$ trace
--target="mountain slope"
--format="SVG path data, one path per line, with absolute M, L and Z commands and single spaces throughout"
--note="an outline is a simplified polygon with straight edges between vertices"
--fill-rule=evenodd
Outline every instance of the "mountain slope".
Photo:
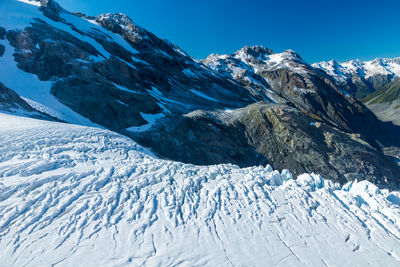
M 400 264 L 400 229 L 397 223 L 400 219 L 400 193 L 381 190 L 367 181 L 349 183 L 342 187 L 312 174 L 303 174 L 294 181 L 286 170 L 280 173 L 269 168 L 257 167 L 242 169 L 232 165 L 220 165 L 204 167 L 172 162 L 158 159 L 126 137 L 101 129 L 16 117 L 0 113 L 0 193 L 0 262 L 8 266 L 31 266 L 56 264 L 61 266 L 104 265 L 184 265 L 229 266 L 233 265 L 280 266 L 297 265 L 320 266 L 394 266 Z
M 210 56 L 203 62 L 212 68 L 222 73 L 230 73 L 234 79 L 246 86 L 252 86 L 253 83 L 258 83 L 263 85 L 259 92 L 267 98 L 271 91 L 280 97 L 274 101 L 284 103 L 293 106 L 315 118 L 345 131 L 362 133 L 367 138 L 374 134 L 368 132 L 365 128 L 365 124 L 375 124 L 374 127 L 378 127 L 379 122 L 372 113 L 359 102 L 351 97 L 343 95 L 344 89 L 336 85 L 330 76 L 306 63 L 298 54 L 291 50 L 288 50 L 281 53 L 274 53 L 270 50 L 257 46 L 244 48 L 231 55 Z
M 398 135 L 400 132 L 399 128 L 384 124 L 378 120 L 372 112 L 360 102 L 347 94 L 343 87 L 339 86 L 332 78 L 324 72 L 307 64 L 299 55 L 290 50 L 280 53 L 276 53 L 264 47 L 254 46 L 244 48 L 231 55 L 212 55 L 202 61 L 209 67 L 236 80 L 247 88 L 255 90 L 267 101 L 283 104 L 295 108 L 303 113 L 291 113 L 289 121 L 293 122 L 298 121 L 301 116 L 309 118 L 301 121 L 307 124 L 314 121 L 321 122 L 330 127 L 336 128 L 345 133 L 358 135 L 359 143 L 366 142 L 377 150 L 381 150 L 381 146 L 394 147 L 399 147 Z M 294 153 L 299 155 L 293 155 L 297 160 L 291 160 L 297 164 L 291 168 L 308 172 L 315 171 L 327 177 L 335 176 L 337 180 L 343 180 L 352 175 L 350 169 L 358 169 L 354 173 L 366 173 L 360 170 L 360 166 L 366 166 L 365 163 L 355 163 L 361 161 L 368 161 L 370 165 L 372 157 L 366 157 L 360 152 L 360 160 L 344 160 L 355 164 L 351 167 L 344 167 L 342 159 L 353 157 L 352 151 L 357 151 L 356 146 L 349 146 L 344 140 L 349 137 L 343 136 L 337 141 L 340 148 L 349 147 L 348 153 L 342 149 L 332 149 L 331 144 L 326 138 L 327 134 L 323 129 L 317 136 L 311 131 L 313 128 L 306 129 L 302 127 L 293 128 L 285 124 L 286 119 L 278 116 L 274 128 L 289 129 L 275 135 L 282 140 L 282 146 L 275 143 L 268 144 L 262 141 L 267 139 L 260 130 L 249 134 L 251 141 L 259 139 L 257 151 L 269 151 L 264 153 L 276 168 L 288 163 L 283 159 Z M 297 134 L 301 136 L 310 136 L 312 141 L 316 144 L 315 151 L 311 148 L 308 152 L 298 153 L 303 149 L 296 149 L 288 142 Z M 316 160 L 314 155 L 320 155 L 319 158 L 326 159 L 326 166 L 317 170 L 309 165 L 320 165 L 322 160 Z M 307 141 L 300 138 L 298 143 L 308 148 Z M 274 156 L 270 154 L 276 147 L 277 152 Z M 254 119 L 250 116 L 246 121 L 250 122 Z M 400 155 L 391 153 L 391 156 L 399 157 Z M 371 165 L 384 166 L 376 162 Z M 320 139 L 318 136 L 326 136 Z
M 317 121 L 296 109 L 285 105 L 259 102 L 237 110 L 213 111 L 198 111 L 190 113 L 173 123 L 164 125 L 160 124 L 153 131 L 134 137 L 144 145 L 154 147 L 154 151 L 172 158 L 178 158 L 186 162 L 204 165 L 210 162 L 232 162 L 241 166 L 246 166 L 271 164 L 275 168 L 280 170 L 290 166 L 290 170 L 296 175 L 306 172 L 314 172 L 341 183 L 356 179 L 366 179 L 380 186 L 395 188 L 400 184 L 400 173 L 398 167 L 391 158 L 387 158 L 378 150 L 369 144 L 358 135 L 344 132 L 325 123 Z M 156 147 L 153 140 L 163 145 Z M 396 152 L 389 155 L 396 157 Z
M 361 100 L 382 120 L 385 121 L 390 121 L 395 124 L 400 125 L 400 77 L 387 84 L 380 89 L 371 94 Z
M 20 97 L 17 93 L 10 89 L 6 87 L 0 82 L 0 111 L 4 113 L 12 114 L 16 114 L 16 115 L 29 117 L 41 119 L 45 120 L 60 121 L 55 118 L 45 113 L 40 111 L 40 107 L 35 106 L 39 109 L 33 108 L 35 107 L 34 103 L 30 102 L 30 104 Z
M 0 77 L 4 84 L 22 96 L 43 104 L 60 113 L 78 113 L 93 122 L 114 130 L 120 130 L 135 126 L 145 125 L 147 122 L 142 114 L 165 114 L 194 110 L 199 107 L 206 108 L 214 108 L 219 106 L 236 107 L 251 102 L 247 97 L 247 91 L 236 84 L 220 77 L 214 73 L 199 65 L 177 47 L 164 40 L 158 38 L 134 24 L 124 14 L 106 14 L 93 18 L 82 18 L 63 9 L 52 0 L 45 8 L 13 0 L 4 0 L 0 5 L 3 11 L 0 20 L 4 34 L 0 38 L 5 39 L 1 43 L 5 49 L 6 65 L 17 65 L 18 70 L 34 74 L 30 80 L 39 79 L 28 88 L 24 84 L 18 83 L 5 74 Z M 199 93 L 215 100 L 211 101 L 197 97 Z M 67 121 L 76 122 L 76 119 L 62 118 Z M 13 77 L 23 75 L 16 72 Z
M 392 159 L 384 156 L 382 147 L 400 147 L 397 128 L 388 130 L 364 105 L 353 98 L 343 94 L 344 90 L 326 73 L 307 64 L 298 54 L 290 50 L 277 54 L 264 47 L 245 47 L 233 55 L 211 58 L 203 63 L 194 60 L 175 45 L 159 38 L 137 25 L 124 14 L 104 14 L 94 17 L 66 11 L 54 1 L 3 0 L 0 4 L 0 44 L 3 48 L 0 58 L 0 82 L 21 96 L 29 105 L 60 120 L 81 125 L 104 127 L 132 138 L 149 149 L 160 157 L 187 163 L 204 164 L 232 163 L 244 167 L 269 164 L 275 168 L 282 169 L 289 165 L 295 175 L 305 172 L 316 172 L 341 183 L 356 179 L 368 179 L 383 187 L 398 188 L 400 169 Z M 318 122 L 322 127 L 309 126 Z M 266 102 L 254 104 L 262 100 Z M 298 124 L 302 127 L 292 127 Z

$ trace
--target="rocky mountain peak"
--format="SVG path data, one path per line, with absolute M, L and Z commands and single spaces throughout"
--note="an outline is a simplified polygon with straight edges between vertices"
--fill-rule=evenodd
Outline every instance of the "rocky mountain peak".
M 53 0 L 40 0 L 40 5 L 43 7 L 47 7 L 45 6 L 49 5 L 47 4 Z
M 248 57 L 249 56 L 255 58 L 264 58 L 269 55 L 274 54 L 274 52 L 270 49 L 264 46 L 261 46 L 257 45 L 255 46 L 245 46 L 241 49 L 234 53 L 235 55 Z
M 123 27 L 128 29 L 133 32 L 138 32 L 142 29 L 132 21 L 132 19 L 125 14 L 123 13 L 107 13 L 99 15 L 94 19 L 98 22 L 102 22 L 107 21 L 117 26 Z
M 389 83 L 394 79 L 400 77 L 400 58 L 376 58 L 369 61 L 362 61 L 358 59 L 352 60 L 345 62 L 337 62 L 333 60 L 316 63 L 313 64 L 313 67 L 321 69 L 334 78 L 334 79 L 339 85 L 344 86 L 346 91 L 350 94 L 359 98 L 362 98 L 374 91 L 381 89 L 385 85 Z

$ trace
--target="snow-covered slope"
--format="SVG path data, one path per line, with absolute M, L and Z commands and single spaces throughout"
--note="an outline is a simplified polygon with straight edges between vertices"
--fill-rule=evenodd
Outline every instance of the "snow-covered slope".
M 369 182 L 354 182 L 341 187 L 312 174 L 303 174 L 294 181 L 286 170 L 280 173 L 268 167 L 256 167 L 241 169 L 232 165 L 219 165 L 203 167 L 167 161 L 158 159 L 129 139 L 106 130 L 38 120 L 0 114 L 0 266 L 49 266 L 55 264 L 66 266 L 176 265 L 185 266 L 365 266 L 398 266 L 400 262 L 400 194 L 379 189 Z
M 98 125 L 120 131 L 128 128 L 145 126 L 147 122 L 141 114 L 159 114 L 165 117 L 173 112 L 179 114 L 199 108 L 206 109 L 220 107 L 240 107 L 253 101 L 247 97 L 247 91 L 232 81 L 227 81 L 209 69 L 197 63 L 175 45 L 159 38 L 137 25 L 126 15 L 119 13 L 108 13 L 93 17 L 69 12 L 52 0 L 41 2 L 49 2 L 45 8 L 37 0 L 1 0 L 0 5 L 0 82 L 16 92 L 30 103 L 34 103 L 42 111 L 63 121 L 89 126 Z M 194 91 L 219 101 L 207 101 L 208 99 L 198 98 Z M 158 95 L 151 94 L 155 90 L 159 91 Z

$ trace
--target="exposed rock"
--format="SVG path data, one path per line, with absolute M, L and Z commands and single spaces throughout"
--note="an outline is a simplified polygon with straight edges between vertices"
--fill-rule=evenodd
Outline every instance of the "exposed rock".
M 154 152 L 172 159 L 199 164 L 235 163 L 243 167 L 268 163 L 277 169 L 283 169 L 289 166 L 291 171 L 296 175 L 306 172 L 315 172 L 341 183 L 356 179 L 366 179 L 382 185 L 388 185 L 376 177 L 384 177 L 392 187 L 399 183 L 400 168 L 378 150 L 370 145 L 357 134 L 349 134 L 321 122 L 317 122 L 299 110 L 280 104 L 269 104 L 260 102 L 241 109 L 216 112 L 197 111 L 186 115 L 181 119 L 172 118 L 152 131 L 145 134 L 124 133 L 138 140 L 143 144 L 152 148 Z
M 54 121 L 62 121 L 48 114 L 42 112 L 35 109 L 31 106 L 14 91 L 8 88 L 2 83 L 0 81 L 0 111 L 1 111 L 13 114 L 21 115 L 38 119 Z
M 362 99 L 363 102 L 383 121 L 393 122 L 395 124 L 400 126 L 400 78 L 396 78 L 391 82 L 387 84 L 380 89 Z
M 4 28 L 0 27 L 0 39 L 3 40 L 5 39 L 6 31 Z
M 29 112 L 33 112 L 34 110 L 32 107 L 17 94 L 12 90 L 4 86 L 4 84 L 0 82 L 0 110 L 2 110 L 11 111 L 12 109 L 17 110 L 21 110 Z
M 11 45 L 16 48 L 15 59 L 22 70 L 36 74 L 42 80 L 51 80 L 56 81 L 51 92 L 64 104 L 93 121 L 108 128 L 119 131 L 132 126 L 138 126 L 148 123 L 141 117 L 140 112 L 150 114 L 168 111 L 175 113 L 186 112 L 199 108 L 214 109 L 221 106 L 232 107 L 239 107 L 251 102 L 245 89 L 232 81 L 228 81 L 200 65 L 168 43 L 146 32 L 146 45 L 139 45 L 137 54 L 133 54 L 100 31 L 92 32 L 79 32 L 84 36 L 92 38 L 102 46 L 112 56 L 103 55 L 92 45 L 77 38 L 72 34 L 53 27 L 38 18 L 31 26 L 23 30 L 7 31 L 7 38 Z M 127 23 L 122 15 L 116 15 L 116 21 L 104 16 L 100 21 L 113 23 L 120 22 Z M 216 100 L 207 101 L 187 89 L 193 89 Z M 133 60 L 133 57 L 143 58 L 147 61 Z M 121 32 L 130 31 L 121 28 Z M 152 88 L 157 88 L 160 95 Z M 166 103 L 164 99 L 170 99 Z M 121 90 L 118 86 L 125 88 Z
M 244 53 L 249 49 L 244 49 L 231 55 L 213 56 L 203 62 L 221 73 L 229 73 L 231 77 L 248 88 L 256 88 L 258 94 L 263 95 L 265 99 L 272 99 L 272 101 L 295 107 L 317 120 L 328 124 L 348 133 L 359 133 L 374 146 L 378 148 L 380 144 L 388 144 L 390 139 L 391 144 L 400 145 L 400 141 L 396 140 L 395 136 L 399 133 L 398 129 L 394 130 L 381 123 L 372 112 L 356 99 L 343 94 L 344 89 L 336 84 L 332 78 L 324 72 L 311 66 L 302 60 L 298 54 L 290 50 L 277 54 L 271 54 L 261 57 L 254 58 L 252 54 Z M 382 139 L 382 132 L 389 133 Z M 239 70 L 243 70 L 242 74 L 238 75 Z
M 49 2 L 50 1 L 52 0 L 40 0 L 40 5 L 43 7 L 47 7 L 47 6 Z
M 202 63 L 194 60 L 175 45 L 161 39 L 137 25 L 124 14 L 103 14 L 95 18 L 80 14 L 75 17 L 52 0 L 40 8 L 45 17 L 33 19 L 29 27 L 5 32 L 8 43 L 15 49 L 13 56 L 19 68 L 53 84 L 50 92 L 60 102 L 91 121 L 115 131 L 125 134 L 156 152 L 160 157 L 197 164 L 234 163 L 244 167 L 269 163 L 276 169 L 288 168 L 296 174 L 304 172 L 316 172 L 341 183 L 355 179 L 367 179 L 383 186 L 398 186 L 399 167 L 381 153 L 381 146 L 398 147 L 398 129 L 389 132 L 362 103 L 351 97 L 343 95 L 344 89 L 322 70 L 313 68 L 291 49 L 275 55 L 270 49 L 260 46 L 246 47 L 231 55 L 212 55 Z M 59 23 L 47 23 L 49 18 Z M 267 102 L 250 105 L 261 100 Z

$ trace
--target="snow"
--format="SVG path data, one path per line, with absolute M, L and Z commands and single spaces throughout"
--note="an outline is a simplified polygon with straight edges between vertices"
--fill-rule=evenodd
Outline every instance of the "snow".
M 241 169 L 233 165 L 197 166 L 158 159 L 129 139 L 106 130 L 0 114 L 0 263 L 5 266 L 47 266 L 56 264 L 62 266 L 138 266 L 142 265 L 153 266 L 304 266 L 398 266 L 400 262 L 400 193 L 383 190 L 366 181 L 349 183 L 342 187 L 313 174 L 302 174 L 294 181 L 289 171 L 273 171 L 271 167 L 254 167 Z
M 159 91 L 156 87 L 152 86 L 151 89 L 152 90 L 146 90 L 151 96 L 163 103 L 170 103 L 175 104 L 184 105 L 184 104 L 173 100 L 168 98 L 164 96 L 162 92 Z
M 8 30 L 11 29 L 22 29 L 29 26 L 34 18 L 39 18 L 50 25 L 68 33 L 79 39 L 88 43 L 96 49 L 101 54 L 97 56 L 92 55 L 91 58 L 96 61 L 100 61 L 111 57 L 110 53 L 99 43 L 93 38 L 97 35 L 102 38 L 106 38 L 109 42 L 114 42 L 118 44 L 134 55 L 139 52 L 131 46 L 122 36 L 106 30 L 99 25 L 94 21 L 87 20 L 67 12 L 62 12 L 60 15 L 69 25 L 51 20 L 43 15 L 36 6 L 37 2 L 26 0 L 22 1 L 18 0 L 2 0 L 3 4 L 0 4 L 0 11 L 4 9 L 0 14 L 0 24 Z M 86 34 L 79 33 L 72 28 L 75 27 Z M 127 62 L 131 67 L 135 68 L 134 66 Z
M 39 17 L 43 17 L 43 14 L 38 10 L 40 9 L 36 6 L 36 2 L 30 1 L 23 1 L 25 2 L 14 0 L 1 0 L 0 5 L 0 25 L 7 30 L 12 29 L 19 29 L 24 28 L 30 26 L 30 22 L 32 21 L 32 18 Z
M 26 100 L 30 105 L 37 109 L 61 120 L 73 123 L 91 126 L 95 126 L 95 124 L 82 116 L 76 113 L 66 106 L 60 103 L 50 92 L 52 82 L 40 81 L 38 77 L 29 73 L 27 73 L 19 69 L 16 64 L 13 57 L 14 49 L 7 40 L 0 40 L 0 44 L 5 45 L 5 53 L 0 59 L 0 81 L 7 87 L 13 90 Z
M 61 12 L 60 16 L 69 24 L 54 21 L 44 16 L 37 7 L 38 1 L 20 0 L 2 0 L 0 4 L 0 25 L 8 30 L 15 29 L 23 29 L 31 24 L 34 18 L 39 18 L 50 25 L 58 29 L 66 32 L 79 39 L 88 43 L 98 51 L 100 55 L 91 55 L 90 59 L 96 61 L 101 61 L 111 57 L 110 53 L 94 38 L 105 38 L 111 42 L 116 42 L 134 55 L 139 52 L 135 49 L 119 35 L 106 30 L 93 21 L 86 20 L 67 12 Z M 4 45 L 6 48 L 5 54 L 0 59 L 0 81 L 10 88 L 14 90 L 35 108 L 59 119 L 68 122 L 90 126 L 96 126 L 94 123 L 76 113 L 69 108 L 59 102 L 50 92 L 53 82 L 47 81 L 41 81 L 34 75 L 22 71 L 17 66 L 13 56 L 14 48 L 9 44 L 7 40 L 0 40 L 0 44 Z M 137 68 L 128 62 L 120 59 L 133 68 Z M 74 27 L 78 29 L 84 33 L 84 35 L 74 30 Z M 122 90 L 122 86 L 117 87 Z M 138 60 L 132 56 L 132 59 Z
M 162 118 L 166 116 L 162 113 L 154 114 L 148 114 L 140 112 L 142 118 L 148 122 L 147 124 L 139 126 L 133 126 L 126 129 L 126 130 L 134 132 L 142 132 L 147 131 L 155 124 L 157 120 Z
M 181 71 L 183 72 L 183 73 L 188 76 L 193 77 L 198 77 L 198 75 L 194 73 L 193 72 L 191 69 L 187 68 Z
M 252 74 L 257 75 L 262 71 L 270 71 L 280 69 L 287 69 L 293 72 L 303 75 L 308 75 L 311 69 L 311 67 L 305 62 L 292 50 L 287 50 L 281 53 L 261 54 L 257 57 L 247 53 L 245 48 L 238 51 L 231 55 L 226 55 L 212 54 L 205 59 L 203 63 L 213 70 L 225 75 L 229 75 L 236 80 L 240 80 L 242 79 L 255 85 L 263 87 L 266 94 L 269 99 L 265 99 L 268 101 L 278 102 L 274 93 L 261 83 L 253 78 Z M 300 90 L 299 92 L 304 92 L 304 90 Z
M 215 102 L 220 102 L 220 101 L 205 94 L 197 90 L 193 89 L 189 90 L 194 94 L 208 100 Z
M 32 5 L 39 7 L 40 7 L 40 1 L 32 0 L 16 0 L 18 1 Z
M 122 105 L 129 107 L 129 105 L 117 99 L 117 102 L 121 104 Z
M 138 94 L 138 92 L 131 90 L 123 86 L 119 85 L 115 83 L 113 83 L 114 86 L 120 90 L 126 92 L 131 93 Z
M 315 63 L 311 66 L 322 69 L 334 78 L 337 82 L 344 83 L 348 79 L 355 75 L 359 75 L 363 78 L 367 78 L 371 77 L 375 75 L 393 75 L 396 77 L 400 77 L 400 62 L 399 58 L 376 58 L 376 59 L 369 61 L 352 60 L 350 61 L 340 63 L 332 60 L 328 62 L 324 61 L 323 62 Z
M 255 59 L 259 62 L 254 62 L 254 57 L 248 54 L 244 51 L 241 50 L 235 54 L 235 57 L 243 62 L 249 67 L 253 68 L 255 73 L 259 72 L 260 62 L 261 62 L 268 67 L 269 70 L 273 70 L 283 68 L 285 68 L 297 73 L 301 73 L 302 74 L 307 73 L 307 70 L 301 65 L 294 63 L 297 61 L 305 62 L 298 58 L 296 53 L 291 50 L 287 50 L 281 53 L 275 53 L 268 55 L 261 55 Z

